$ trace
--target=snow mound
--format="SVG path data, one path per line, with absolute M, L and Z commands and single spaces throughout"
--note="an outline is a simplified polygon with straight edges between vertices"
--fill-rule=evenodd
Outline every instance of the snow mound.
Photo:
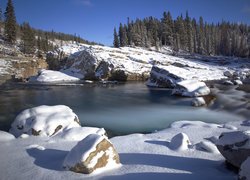
M 172 138 L 170 143 L 169 146 L 172 150 L 183 151 L 188 149 L 189 145 L 191 145 L 189 138 L 185 133 L 180 133 L 178 134 Z
M 54 135 L 60 131 L 66 129 L 68 129 L 74 127 L 79 127 L 79 121 L 77 115 L 68 107 L 64 105 L 51 106 L 47 106 L 43 105 L 22 111 L 15 119 L 13 123 L 11 125 L 10 133 L 11 133 L 17 137 L 18 137 L 23 134 L 33 135 L 38 136 L 50 136 Z
M 30 78 L 29 81 L 30 82 L 48 83 L 53 82 L 64 82 L 79 81 L 80 79 L 76 77 L 71 76 L 64 73 L 58 71 L 46 70 L 41 70 L 38 75 Z
M 103 136 L 107 133 L 106 132 L 103 128 L 85 127 L 76 127 L 68 129 L 67 129 L 63 131 L 58 133 L 57 135 L 53 136 L 53 138 L 57 139 L 61 139 L 71 141 L 79 141 L 83 139 L 89 135 L 92 134 L 97 134 Z
M 86 138 L 79 142 L 78 143 L 68 154 L 65 159 L 63 163 L 63 167 L 69 170 L 80 173 L 89 174 L 97 170 L 101 170 L 98 168 L 102 168 L 102 170 L 116 168 L 119 163 L 120 163 L 118 155 L 110 141 L 109 141 L 103 136 L 101 136 L 97 134 L 91 134 L 86 137 Z
M 0 142 L 9 141 L 15 139 L 15 137 L 11 134 L 7 132 L 3 131 L 0 131 Z
M 218 154 L 220 153 L 217 148 L 216 145 L 209 141 L 201 141 L 200 143 L 196 144 L 196 148 L 199 150 L 203 150 L 210 153 Z
M 248 157 L 248 159 L 242 163 L 239 174 L 239 180 L 250 180 L 250 157 Z
M 185 81 L 178 82 L 173 90 L 173 94 L 184 96 L 192 97 L 203 96 L 210 94 L 210 90 L 206 85 L 204 82 L 201 82 L 193 80 L 183 80 Z

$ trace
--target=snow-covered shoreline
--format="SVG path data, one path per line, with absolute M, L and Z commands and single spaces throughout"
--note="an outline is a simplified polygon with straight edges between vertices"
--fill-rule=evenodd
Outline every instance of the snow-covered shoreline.
M 196 121 L 178 121 L 173 123 L 169 128 L 150 134 L 132 134 L 125 136 L 119 136 L 111 138 L 110 141 L 118 152 L 122 166 L 118 168 L 100 173 L 87 175 L 72 172 L 64 169 L 62 164 L 64 159 L 70 150 L 76 145 L 79 140 L 79 134 L 82 131 L 76 131 L 69 134 L 72 138 L 63 138 L 63 136 L 22 136 L 15 138 L 10 134 L 3 132 L 0 133 L 0 157 L 1 161 L 0 166 L 0 175 L 1 179 L 35 179 L 65 179 L 152 179 L 201 179 L 231 179 L 236 179 L 237 175 L 226 169 L 222 155 L 216 149 L 215 143 L 222 132 L 243 131 L 250 130 L 249 121 L 239 121 L 229 122 L 225 124 L 213 124 Z M 185 148 L 174 148 L 179 138 L 172 138 L 181 133 L 188 137 L 189 142 Z M 46 112 L 47 118 L 52 116 Z M 63 130 L 62 133 L 69 133 Z

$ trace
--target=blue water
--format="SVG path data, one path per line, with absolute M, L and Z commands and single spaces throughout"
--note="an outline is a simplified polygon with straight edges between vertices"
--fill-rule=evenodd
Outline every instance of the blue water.
M 78 116 L 83 126 L 88 126 L 103 127 L 112 133 L 117 135 L 141 132 L 144 133 L 162 129 L 168 127 L 173 121 L 184 120 L 197 120 L 207 122 L 222 123 L 237 120 L 242 120 L 245 118 L 222 108 L 216 108 L 220 101 L 209 107 L 195 108 L 190 105 L 192 99 L 171 96 L 171 90 L 165 89 L 152 89 L 148 88 L 142 83 L 126 83 L 128 84 L 110 85 L 91 84 L 79 86 L 31 86 L 23 85 L 7 88 L 0 89 L 0 130 L 8 130 L 12 122 L 18 113 L 25 109 L 41 105 L 57 105 L 61 104 L 69 106 Z

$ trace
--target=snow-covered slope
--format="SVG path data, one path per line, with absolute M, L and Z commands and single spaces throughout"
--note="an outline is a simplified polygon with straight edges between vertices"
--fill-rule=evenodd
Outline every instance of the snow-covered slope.
M 86 175 L 63 170 L 63 161 L 68 153 L 78 142 L 73 140 L 55 139 L 51 137 L 34 137 L 11 139 L 1 142 L 0 151 L 0 179 L 35 179 L 69 179 L 164 179 L 189 179 L 224 180 L 236 179 L 237 175 L 227 170 L 224 164 L 224 158 L 218 153 L 214 144 L 217 140 L 218 136 L 223 132 L 230 132 L 232 128 L 243 131 L 250 128 L 242 122 L 229 123 L 225 125 L 211 124 L 195 121 L 179 121 L 172 124 L 170 128 L 151 134 L 134 134 L 112 138 L 110 140 L 118 152 L 122 166 L 120 168 L 104 172 L 100 174 Z M 185 138 L 178 138 L 175 140 L 179 133 L 185 134 Z M 176 149 L 172 147 L 178 146 L 186 148 Z M 188 139 L 188 143 L 186 146 L 184 141 Z
M 114 48 L 95 45 L 73 44 L 69 44 L 61 47 L 57 50 L 69 56 L 65 65 L 61 71 L 74 76 L 89 79 L 111 79 L 115 79 L 122 75 L 126 76 L 124 80 L 144 80 L 149 77 L 152 67 L 156 66 L 169 72 L 179 77 L 180 79 L 197 80 L 201 81 L 225 79 L 228 78 L 224 74 L 225 71 L 233 72 L 241 70 L 239 71 L 249 72 L 250 62 L 235 58 L 215 57 L 208 57 L 196 56 L 177 57 L 172 55 L 170 48 L 164 47 L 158 51 L 145 49 L 137 47 L 134 48 L 130 47 Z

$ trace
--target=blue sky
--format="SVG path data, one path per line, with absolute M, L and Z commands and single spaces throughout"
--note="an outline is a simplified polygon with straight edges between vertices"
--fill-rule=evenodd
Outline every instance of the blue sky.
M 198 19 L 201 15 L 208 22 L 219 22 L 223 19 L 227 21 L 236 22 L 242 22 L 250 25 L 250 0 L 13 0 L 16 12 L 17 20 L 20 24 L 25 21 L 30 23 L 33 27 L 45 30 L 53 30 L 73 34 L 75 33 L 88 40 L 102 43 L 106 45 L 111 45 L 113 40 L 113 30 L 114 26 L 118 26 L 120 22 L 126 23 L 128 16 L 131 19 L 141 18 L 151 16 L 161 18 L 164 11 L 170 11 L 174 18 L 182 13 L 185 14 L 186 10 L 188 10 L 190 16 Z M 7 0 L 1 0 L 0 5 L 4 12 Z

